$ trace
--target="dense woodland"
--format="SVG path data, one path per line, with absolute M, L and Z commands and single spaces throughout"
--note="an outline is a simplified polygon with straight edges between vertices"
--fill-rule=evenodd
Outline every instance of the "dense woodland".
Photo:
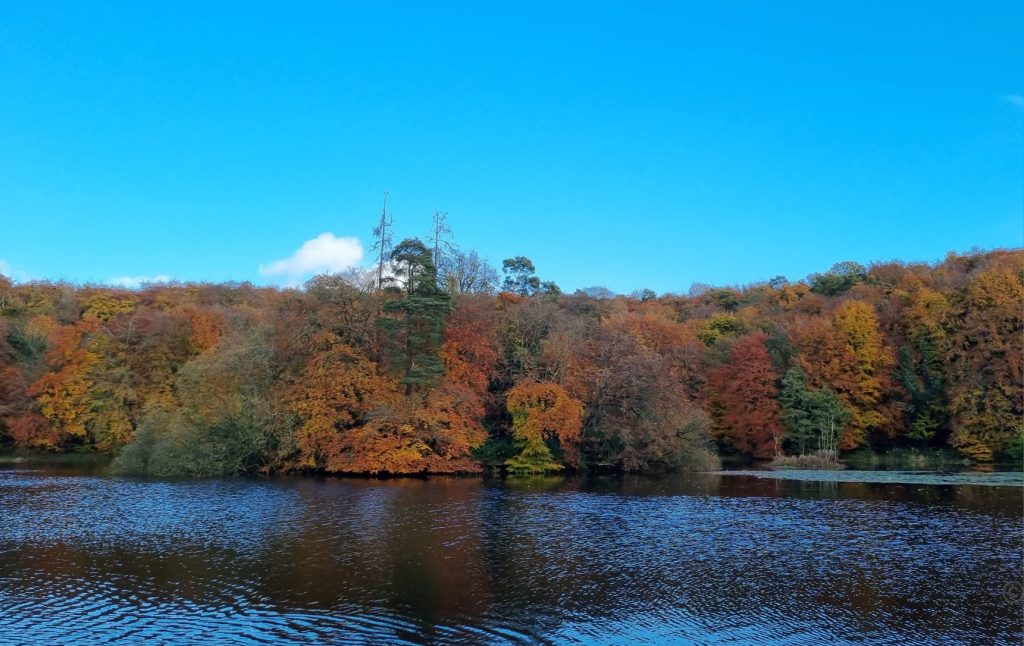
M 977 462 L 1019 459 L 1024 443 L 1024 322 L 1024 250 L 952 254 L 936 265 L 885 262 L 866 267 L 848 261 L 796 283 L 781 277 L 738 289 L 694 285 L 686 296 L 641 290 L 625 297 L 597 287 L 565 295 L 523 256 L 504 260 L 501 274 L 473 252 L 461 251 L 436 236 L 429 245 L 412 238 L 393 246 L 379 234 L 380 261 L 372 270 L 317 276 L 300 288 L 283 289 L 240 284 L 152 284 L 136 290 L 46 282 L 15 283 L 0 275 L 0 449 L 96 452 L 116 455 L 115 468 L 126 473 L 194 475 L 289 471 L 369 474 L 470 473 L 492 468 L 530 472 L 575 469 L 638 471 L 714 468 L 719 454 L 756 458 L 897 447 L 950 448 Z

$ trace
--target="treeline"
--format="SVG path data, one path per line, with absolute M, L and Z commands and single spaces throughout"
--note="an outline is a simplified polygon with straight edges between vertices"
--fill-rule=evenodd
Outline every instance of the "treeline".
M 137 290 L 43 282 L 16 284 L 0 275 L 0 442 L 6 450 L 99 451 L 116 455 L 115 468 L 127 473 L 206 475 L 280 471 L 393 474 L 475 472 L 487 467 L 529 472 L 584 468 L 635 471 L 711 468 L 720 454 L 741 454 L 755 458 L 900 447 L 949 447 L 978 462 L 1020 458 L 1024 445 L 1024 250 L 952 255 L 936 265 L 885 262 L 866 267 L 846 262 L 794 284 L 780 278 L 740 289 L 694 286 L 687 295 L 658 295 L 646 289 L 624 297 L 599 287 L 564 295 L 523 256 L 505 260 L 502 275 L 472 252 L 408 238 L 394 247 L 380 245 L 380 264 L 370 271 L 314 277 L 301 290 L 217 284 L 149 285 Z

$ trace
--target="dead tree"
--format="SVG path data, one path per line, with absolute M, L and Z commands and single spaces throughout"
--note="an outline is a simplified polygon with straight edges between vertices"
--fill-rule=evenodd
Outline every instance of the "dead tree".
M 373 234 L 375 241 L 373 248 L 377 253 L 377 290 L 383 290 L 385 279 L 385 264 L 389 261 L 393 243 L 392 231 L 393 221 L 393 217 L 389 217 L 387 211 L 387 204 L 388 192 L 383 192 L 383 206 L 380 219 L 378 225 L 374 227 Z
M 433 261 L 438 274 L 438 279 L 440 287 L 444 285 L 444 262 L 446 255 L 450 255 L 453 244 L 450 239 L 452 232 L 447 223 L 447 212 L 443 212 L 435 210 L 433 217 L 433 228 L 431 233 L 432 251 Z

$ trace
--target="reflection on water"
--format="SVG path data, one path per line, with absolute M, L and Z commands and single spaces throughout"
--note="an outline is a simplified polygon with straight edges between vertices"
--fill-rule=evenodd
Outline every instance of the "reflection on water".
M 474 479 L 386 480 L 300 479 L 185 481 L 140 481 L 17 466 L 0 471 L 0 640 L 9 642 L 222 641 L 564 643 L 730 641 L 792 644 L 861 641 L 885 643 L 1021 643 L 1022 605 L 1004 586 L 1024 578 L 1021 487 L 776 480 L 744 475 L 690 475 L 662 479 L 614 478 L 583 481 L 545 478 L 501 482 Z

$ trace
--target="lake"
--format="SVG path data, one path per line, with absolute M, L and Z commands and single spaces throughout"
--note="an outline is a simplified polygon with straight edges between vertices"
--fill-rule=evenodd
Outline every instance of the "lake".
M 963 643 L 1021 643 L 1022 635 L 1021 583 L 1024 579 L 1024 492 L 1019 475 L 983 474 L 948 480 L 927 474 L 873 476 L 800 474 L 799 479 L 754 473 L 575 479 L 358 479 L 280 478 L 192 481 L 137 480 L 106 477 L 102 469 L 16 464 L 0 467 L 0 641 L 7 643 L 143 642 L 328 643 Z

